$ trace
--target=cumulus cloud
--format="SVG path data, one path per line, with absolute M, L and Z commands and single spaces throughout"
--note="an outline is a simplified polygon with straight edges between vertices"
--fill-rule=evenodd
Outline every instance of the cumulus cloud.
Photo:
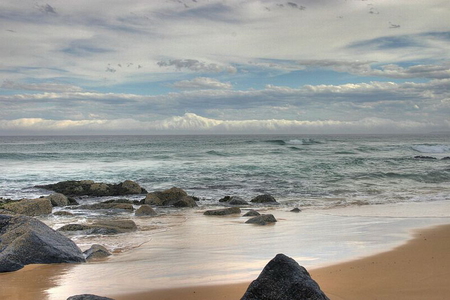
M 173 60 L 164 61 L 160 61 L 156 64 L 161 67 L 173 67 L 177 70 L 181 70 L 185 69 L 196 72 L 213 73 L 227 72 L 230 73 L 236 73 L 237 69 L 233 66 L 229 66 L 219 65 L 215 63 L 208 63 L 193 59 L 175 59 Z
M 227 82 L 227 83 L 220 82 L 220 81 L 212 78 L 204 77 L 198 77 L 191 80 L 185 80 L 173 83 L 171 86 L 176 88 L 179 89 L 185 90 L 186 89 L 231 89 L 232 87 L 231 83 Z

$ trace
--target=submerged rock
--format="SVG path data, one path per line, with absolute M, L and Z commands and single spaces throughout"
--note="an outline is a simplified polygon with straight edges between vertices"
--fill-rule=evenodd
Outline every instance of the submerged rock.
M 80 294 L 82 295 L 77 295 L 67 298 L 67 300 L 113 300 L 115 299 L 104 297 L 103 297 L 91 294 Z
M 261 225 L 266 225 L 269 223 L 273 223 L 277 222 L 276 218 L 271 214 L 266 214 L 258 216 L 257 216 L 250 219 L 245 222 L 245 223 Z
M 98 244 L 94 244 L 87 250 L 83 252 L 83 253 L 88 261 L 97 259 L 101 259 L 109 256 L 112 255 L 104 246 Z
M 251 202 L 253 203 L 257 203 L 274 204 L 279 204 L 274 197 L 268 194 L 263 194 L 265 195 L 259 195 L 252 199 Z
M 290 210 L 290 212 L 294 212 L 297 213 L 301 212 L 301 209 L 297 208 L 293 208 L 295 209 Z
M 212 210 L 208 210 L 204 212 L 204 215 L 213 215 L 220 216 L 234 214 L 240 214 L 241 212 L 240 208 L 236 207 L 231 207 L 229 208 L 220 209 Z
M 257 211 L 252 209 L 250 210 L 245 214 L 243 215 L 244 217 L 253 216 L 258 216 L 262 215 Z
M 154 209 L 150 206 L 146 204 L 144 204 L 135 211 L 135 215 L 138 216 L 156 216 L 157 214 Z
M 414 156 L 414 159 L 418 159 L 431 160 L 435 160 L 438 158 L 430 156 L 424 156 L 420 155 L 418 156 Z
M 140 187 L 136 182 L 129 180 L 117 184 L 97 183 L 93 181 L 89 180 L 85 180 L 81 181 L 65 181 L 52 184 L 35 186 L 37 187 L 55 191 L 56 192 L 61 193 L 68 196 L 118 196 L 132 194 L 142 194 L 147 192 L 144 188 Z
M 10 202 L 3 205 L 3 209 L 14 212 L 14 213 L 19 214 L 30 216 L 36 216 L 47 215 L 52 213 L 52 206 L 51 201 L 47 198 L 40 198 L 36 199 L 26 199 L 15 201 Z
M 310 276 L 306 269 L 298 264 L 295 260 L 283 254 L 277 254 L 264 268 L 256 280 L 251 283 L 241 300 L 330 300 L 321 290 L 319 286 Z
M 37 219 L 25 216 L 14 216 L 0 215 L 0 272 L 6 272 L 20 270 L 24 265 L 31 264 L 72 263 L 77 263 L 86 261 L 83 254 L 75 243 L 60 233 L 52 229 Z
M 87 234 L 100 234 L 107 235 L 123 233 L 130 232 L 137 230 L 137 227 L 134 221 L 130 220 L 101 220 L 103 221 L 98 221 L 92 224 L 69 224 L 65 225 L 58 229 L 58 231 L 68 232 L 79 231 L 83 231 Z
M 158 191 L 147 194 L 146 198 L 144 200 L 144 204 L 154 205 L 159 206 L 164 206 L 187 207 L 194 207 L 198 206 L 194 198 L 187 195 L 187 193 L 182 189 L 175 187 L 162 191 Z

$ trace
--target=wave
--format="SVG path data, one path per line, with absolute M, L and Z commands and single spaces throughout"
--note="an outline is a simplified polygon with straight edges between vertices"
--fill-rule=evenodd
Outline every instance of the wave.
M 287 141 L 279 139 L 273 140 L 268 140 L 264 142 L 269 143 L 279 145 L 307 145 L 322 144 L 322 142 L 309 138 L 305 138 L 307 139 L 295 139 L 287 140 Z
M 422 153 L 445 153 L 450 152 L 450 145 L 438 145 L 440 144 L 432 145 L 424 144 L 422 145 L 415 145 L 411 147 L 414 151 Z
M 225 157 L 230 155 L 228 155 L 228 154 L 213 150 L 208 151 L 206 153 L 210 155 L 219 156 Z
M 267 143 L 281 145 L 286 145 L 286 142 L 283 140 L 266 140 L 265 142 Z

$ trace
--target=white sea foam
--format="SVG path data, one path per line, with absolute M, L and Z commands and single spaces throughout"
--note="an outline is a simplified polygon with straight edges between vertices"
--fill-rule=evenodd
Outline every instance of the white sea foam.
M 450 145 L 416 145 L 411 148 L 418 152 L 423 153 L 450 153 Z

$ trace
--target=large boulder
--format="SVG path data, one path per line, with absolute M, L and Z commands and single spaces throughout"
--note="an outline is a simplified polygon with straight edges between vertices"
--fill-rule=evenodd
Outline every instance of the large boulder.
M 159 206 L 166 206 L 187 207 L 196 207 L 197 204 L 193 197 L 188 196 L 186 192 L 182 188 L 173 187 L 163 191 L 156 191 L 148 194 L 144 200 L 144 204 Z
M 251 202 L 253 203 L 257 203 L 274 204 L 279 204 L 274 197 L 268 194 L 263 194 L 265 195 L 259 195 L 252 199 Z
M 271 214 L 264 214 L 262 215 L 256 216 L 246 221 L 245 223 L 261 225 L 266 225 L 270 223 L 274 223 L 277 222 L 276 218 Z
M 30 216 L 36 216 L 47 215 L 52 213 L 52 206 L 51 201 L 47 198 L 40 198 L 36 199 L 26 199 L 15 201 L 10 202 L 3 205 L 3 209 L 14 212 L 14 213 L 19 214 Z
M 67 232 L 83 231 L 86 234 L 100 234 L 107 235 L 123 233 L 135 231 L 138 229 L 134 221 L 130 220 L 101 220 L 90 224 L 69 224 L 65 225 L 58 229 L 58 231 Z
M 0 272 L 6 272 L 20 270 L 24 265 L 31 264 L 70 263 L 77 263 L 86 261 L 83 254 L 74 242 L 63 235 L 55 231 L 37 219 L 26 216 L 18 216 L 0 215 Z
M 77 295 L 67 298 L 67 300 L 113 300 L 115 299 L 99 296 L 91 294 L 80 294 L 82 295 Z
M 37 186 L 37 187 L 55 191 L 56 192 L 61 193 L 68 196 L 82 196 L 86 195 L 91 196 L 118 196 L 132 194 L 143 194 L 147 192 L 144 188 L 140 187 L 139 184 L 133 181 L 129 180 L 117 184 L 99 183 L 89 180 L 84 180 L 80 181 L 67 181 L 59 182 L 54 184 L 42 185 Z
M 310 276 L 306 269 L 298 264 L 295 260 L 283 254 L 277 254 L 264 268 L 258 278 L 251 283 L 241 300 L 330 300 L 321 290 L 319 286 Z
M 242 216 L 247 217 L 251 216 L 253 217 L 255 216 L 259 216 L 261 215 L 258 211 L 251 209 L 250 210 Z
M 204 215 L 208 215 L 219 216 L 235 214 L 240 214 L 241 212 L 240 208 L 236 207 L 229 207 L 231 208 L 218 209 L 212 210 L 208 210 L 204 212 Z

